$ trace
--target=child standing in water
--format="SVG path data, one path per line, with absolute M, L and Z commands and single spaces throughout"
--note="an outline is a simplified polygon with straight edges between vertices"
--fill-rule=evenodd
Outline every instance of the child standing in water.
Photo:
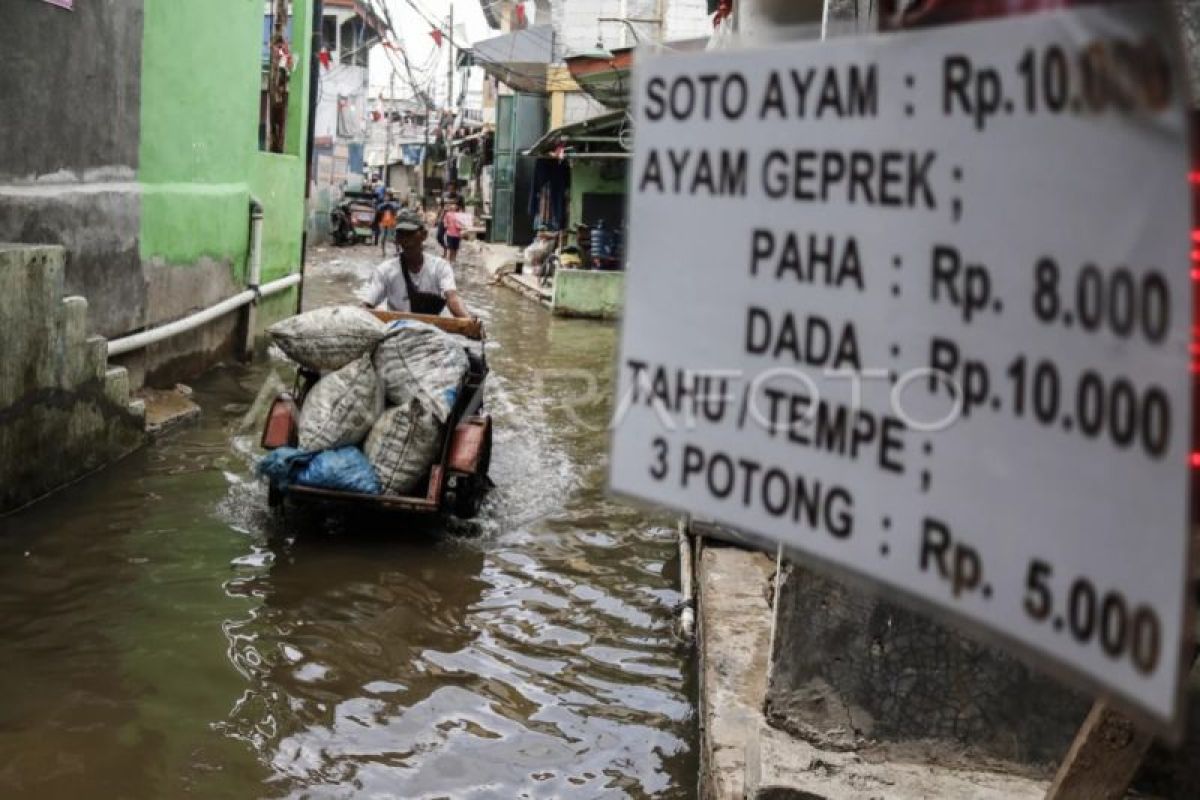
M 462 216 L 458 210 L 458 204 L 453 201 L 447 204 L 443 220 L 445 227 L 445 247 L 447 260 L 452 264 L 456 263 L 457 255 L 460 246 L 464 223 Z

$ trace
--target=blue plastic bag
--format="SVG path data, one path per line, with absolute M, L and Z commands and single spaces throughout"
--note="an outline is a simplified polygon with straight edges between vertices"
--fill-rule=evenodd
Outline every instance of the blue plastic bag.
M 258 475 L 268 478 L 274 488 L 282 491 L 295 484 L 325 489 L 377 495 L 382 493 L 382 487 L 375 470 L 363 452 L 353 445 L 319 452 L 284 447 L 276 449 L 260 460 L 256 468 Z
M 259 476 L 266 477 L 276 490 L 284 490 L 296 481 L 297 475 L 305 469 L 317 454 L 312 452 L 290 447 L 281 447 L 270 452 L 257 463 L 256 471 Z
M 296 477 L 297 484 L 318 488 L 340 491 L 377 495 L 382 493 L 381 484 L 374 468 L 361 450 L 352 445 L 335 449 L 323 451 L 315 455 Z

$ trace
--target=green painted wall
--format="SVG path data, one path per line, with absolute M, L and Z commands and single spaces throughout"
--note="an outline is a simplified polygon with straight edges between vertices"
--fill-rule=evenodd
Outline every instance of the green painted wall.
M 182 269 L 204 258 L 227 263 L 237 282 L 244 281 L 248 244 L 248 207 L 251 194 L 264 205 L 263 282 L 298 271 L 301 256 L 306 170 L 303 154 L 308 122 L 310 0 L 293 0 L 293 53 L 296 67 L 291 80 L 285 155 L 261 152 L 258 143 L 264 3 L 260 0 L 204 0 L 200 2 L 145 0 L 139 180 L 144 190 L 139 248 L 143 262 L 159 259 Z
M 619 316 L 622 308 L 624 285 L 624 273 L 615 271 L 559 270 L 555 273 L 553 313 L 560 316 L 600 319 L 613 319 Z
M 627 189 L 625 176 L 614 179 L 605 179 L 601 175 L 603 168 L 600 161 L 572 161 L 571 168 L 570 223 L 572 228 L 582 223 L 583 197 L 584 193 L 625 194 Z

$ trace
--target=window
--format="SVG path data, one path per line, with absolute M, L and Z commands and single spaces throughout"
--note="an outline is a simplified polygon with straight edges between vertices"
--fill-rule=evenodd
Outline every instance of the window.
M 336 15 L 324 15 L 322 19 L 322 45 L 331 55 L 337 53 L 337 32 L 338 28 Z
M 292 33 L 292 20 L 286 0 L 272 0 L 272 10 L 280 13 L 278 30 L 274 14 L 268 12 L 263 19 L 263 55 L 261 69 L 259 136 L 260 149 L 277 153 L 285 152 L 287 118 L 290 80 L 295 62 L 291 51 Z
M 362 20 L 357 17 L 352 17 L 341 24 L 341 38 L 340 63 L 345 65 L 365 67 L 368 63 L 364 33 L 364 26 Z

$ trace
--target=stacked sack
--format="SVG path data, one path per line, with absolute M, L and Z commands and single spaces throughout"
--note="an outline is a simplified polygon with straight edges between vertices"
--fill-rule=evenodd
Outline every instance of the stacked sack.
M 386 325 L 364 308 L 345 306 L 314 310 L 279 322 L 267 330 L 275 344 L 299 366 L 322 374 L 305 398 L 299 420 L 299 449 L 279 448 L 265 458 L 258 469 L 280 489 L 292 482 L 344 491 L 406 495 L 415 491 L 438 456 L 447 422 L 470 364 L 463 345 L 450 335 L 429 324 L 405 320 Z

